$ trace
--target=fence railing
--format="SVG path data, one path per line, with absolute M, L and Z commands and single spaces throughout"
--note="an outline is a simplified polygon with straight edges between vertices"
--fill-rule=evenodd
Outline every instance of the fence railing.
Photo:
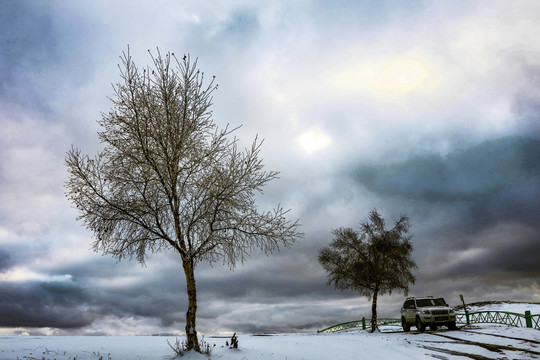
M 456 323 L 469 325 L 475 323 L 494 323 L 507 325 L 517 327 L 523 327 L 534 328 L 540 330 L 540 314 L 532 315 L 529 310 L 523 314 L 499 311 L 486 311 L 470 312 L 466 311 L 465 313 L 456 313 Z M 361 329 L 365 330 L 371 326 L 371 319 L 364 318 L 358 320 L 342 323 L 317 331 L 319 333 L 329 333 L 342 331 L 352 329 Z M 401 325 L 401 320 L 397 318 L 380 318 L 376 320 L 378 326 Z
M 500 311 L 486 311 L 470 312 L 466 311 L 465 313 L 456 313 L 456 322 L 459 323 L 469 325 L 475 323 L 494 323 L 507 325 L 517 327 L 525 327 L 539 329 L 540 331 L 540 314 L 532 315 L 529 310 L 523 314 Z
M 342 331 L 352 329 L 361 329 L 365 330 L 371 326 L 371 319 L 366 319 L 365 317 L 360 320 L 357 320 L 334 325 L 325 329 L 316 331 L 319 333 L 329 333 Z M 377 326 L 397 325 L 401 325 L 401 320 L 397 318 L 377 318 Z

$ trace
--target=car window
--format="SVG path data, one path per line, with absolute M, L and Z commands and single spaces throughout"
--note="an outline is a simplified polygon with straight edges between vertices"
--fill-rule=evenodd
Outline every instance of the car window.
M 433 304 L 431 299 L 417 299 L 416 302 L 418 307 L 425 307 L 432 306 Z
M 414 309 L 414 302 L 411 300 L 407 300 L 404 305 L 404 308 L 407 309 Z
M 433 299 L 435 300 L 435 304 L 438 306 L 446 306 L 446 303 L 444 299 L 443 298 L 439 298 L 437 299 Z
M 437 298 L 439 299 L 432 298 L 434 299 L 417 299 L 416 302 L 417 306 L 420 307 L 439 306 L 445 306 L 443 299 Z

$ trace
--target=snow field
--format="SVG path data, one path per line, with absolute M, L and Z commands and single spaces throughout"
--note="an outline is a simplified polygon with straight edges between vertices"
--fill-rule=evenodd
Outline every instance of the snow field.
M 225 338 L 210 338 L 205 340 L 216 345 L 212 353 L 211 359 L 248 359 L 253 360 L 272 359 L 354 359 L 363 357 L 385 359 L 396 359 L 396 355 L 401 359 L 423 359 L 426 351 L 406 341 L 404 337 L 397 334 L 370 334 L 364 331 L 358 331 L 349 333 L 333 334 L 288 334 L 272 336 L 239 335 L 239 351 L 225 347 Z M 87 360 L 109 359 L 114 360 L 126 360 L 137 359 L 160 360 L 171 358 L 173 354 L 166 341 L 173 342 L 175 338 L 139 336 L 141 337 L 5 337 L 0 339 L 0 359 L 24 359 L 66 360 L 70 359 Z M 207 359 L 207 357 L 196 353 L 188 353 L 182 359 Z
M 235 360 L 246 360 L 361 359 L 469 359 L 473 358 L 496 359 L 529 359 L 540 358 L 540 330 L 493 325 L 474 325 L 456 331 L 416 332 L 407 333 L 395 331 L 370 334 L 366 331 L 355 331 L 331 334 L 284 334 L 269 336 L 239 335 L 239 351 L 225 347 L 226 338 L 204 338 L 208 342 L 216 345 L 212 353 L 211 359 Z M 173 337 L 132 336 L 96 337 L 43 337 L 21 336 L 0 338 L 0 360 L 30 359 L 51 360 L 131 360 L 139 359 L 156 360 L 171 359 L 173 354 L 166 341 L 175 342 Z M 206 356 L 191 352 L 186 354 L 182 359 L 190 360 L 207 359 Z
M 445 359 L 449 360 L 466 359 L 540 359 L 540 330 L 520 327 L 520 328 L 494 324 L 473 324 L 454 331 L 447 331 L 443 328 L 437 331 L 416 332 L 413 326 L 411 333 L 404 333 L 398 326 L 382 327 L 382 332 L 371 333 L 360 330 L 329 334 L 306 333 L 302 334 L 281 334 L 269 336 L 239 335 L 239 350 L 228 349 L 224 344 L 231 338 L 217 337 L 205 337 L 206 342 L 216 345 L 210 359 L 235 360 L 255 360 L 374 359 Z M 172 359 L 173 353 L 166 341 L 174 343 L 175 337 L 141 336 L 67 336 L 62 337 L 48 336 L 0 336 L 0 360 L 157 360 Z M 468 309 L 472 311 L 481 311 L 485 310 L 524 313 L 527 309 L 533 314 L 540 314 L 540 304 L 526 304 L 504 303 Z M 189 352 L 181 359 L 192 360 L 209 359 L 206 355 Z

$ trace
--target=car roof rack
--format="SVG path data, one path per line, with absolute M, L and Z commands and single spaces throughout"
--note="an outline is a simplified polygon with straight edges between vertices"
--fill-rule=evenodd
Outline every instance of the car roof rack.
M 406 300 L 412 299 L 431 298 L 435 298 L 434 296 L 430 295 L 428 296 L 417 296 L 407 297 Z

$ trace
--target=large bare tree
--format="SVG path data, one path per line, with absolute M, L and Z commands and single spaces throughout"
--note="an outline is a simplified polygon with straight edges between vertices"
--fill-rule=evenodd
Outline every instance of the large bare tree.
M 68 198 L 80 211 L 79 219 L 94 235 L 93 249 L 120 259 L 134 257 L 143 264 L 148 252 L 156 253 L 166 248 L 173 248 L 180 256 L 186 280 L 188 300 L 185 329 L 187 338 L 186 349 L 200 351 L 196 328 L 197 297 L 194 267 L 200 262 L 213 263 L 219 261 L 233 267 L 256 247 L 267 253 L 292 244 L 299 235 L 298 222 L 286 219 L 287 210 L 278 205 L 274 210 L 263 212 L 258 210 L 255 204 L 255 195 L 262 192 L 263 186 L 278 176 L 277 171 L 264 171 L 260 153 L 261 141 L 255 139 L 250 147 L 240 150 L 236 137 L 230 138 L 235 129 L 219 129 L 212 120 L 212 93 L 217 87 L 213 79 L 208 82 L 197 68 L 197 62 L 185 56 L 180 60 L 172 53 L 151 55 L 152 65 L 140 70 L 134 63 L 128 49 L 121 57 L 120 80 L 115 86 L 111 110 L 101 115 L 99 136 L 104 148 L 92 159 L 74 147 L 67 153 L 66 162 L 70 175 L 66 185 Z
M 377 328 L 377 302 L 378 296 L 394 290 L 402 290 L 407 295 L 409 283 L 415 283 L 415 276 L 410 272 L 418 267 L 411 257 L 413 249 L 408 233 L 410 226 L 408 217 L 404 215 L 394 222 L 394 226 L 390 229 L 385 229 L 385 221 L 376 209 L 369 212 L 369 218 L 361 222 L 358 232 L 351 228 L 340 228 L 332 231 L 334 238 L 329 247 L 322 248 L 319 253 L 318 260 L 327 272 L 329 284 L 334 284 L 335 288 L 342 290 L 348 289 L 355 290 L 372 299 L 372 317 L 371 322 L 372 332 Z

